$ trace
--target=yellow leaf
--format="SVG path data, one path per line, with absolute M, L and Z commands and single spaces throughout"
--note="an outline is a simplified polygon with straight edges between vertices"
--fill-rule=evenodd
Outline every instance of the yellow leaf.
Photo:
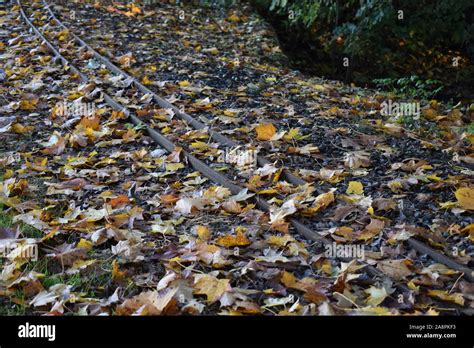
M 206 226 L 199 225 L 197 228 L 197 233 L 200 239 L 203 240 L 208 240 L 210 237 L 211 233 L 208 227 Z
M 225 109 L 227 110 L 224 110 L 223 114 L 228 117 L 234 117 L 238 114 L 234 111 L 229 109 Z
M 461 207 L 462 208 L 468 210 L 474 210 L 474 189 L 470 187 L 464 187 L 459 189 L 455 192 L 456 199 Z
M 80 249 L 91 250 L 93 246 L 93 243 L 83 238 L 81 238 L 76 247 Z
M 271 139 L 275 134 L 277 130 L 274 125 L 270 123 L 271 124 L 264 124 L 258 125 L 255 129 L 257 133 L 257 138 L 258 140 L 267 141 Z
M 229 279 L 219 279 L 213 276 L 206 274 L 199 274 L 195 276 L 194 294 L 206 295 L 209 302 L 213 303 L 220 299 L 224 293 L 228 290 L 230 290 Z
M 251 241 L 244 235 L 243 229 L 238 227 L 236 230 L 236 236 L 227 235 L 219 238 L 216 240 L 216 244 L 221 245 L 226 247 L 245 246 L 250 245 Z
M 184 168 L 184 164 L 182 163 L 167 163 L 166 166 L 166 171 L 171 172 L 177 171 L 178 170 Z
M 59 226 L 55 227 L 54 229 L 41 239 L 42 243 L 43 242 L 53 237 L 59 230 Z
M 314 202 L 314 206 L 311 207 L 307 209 L 304 213 L 304 214 L 309 215 L 311 215 L 328 206 L 335 200 L 334 193 L 335 189 L 332 189 L 328 192 L 324 193 L 317 196 Z
M 431 181 L 438 182 L 443 180 L 441 178 L 434 174 L 430 175 L 428 175 L 425 177 Z
M 33 130 L 35 128 L 32 126 L 24 126 L 19 123 L 15 123 L 11 125 L 11 128 L 15 133 L 20 134 L 24 134 L 28 132 Z
M 284 135 L 283 139 L 287 141 L 291 141 L 295 139 L 296 140 L 300 137 L 299 130 L 298 128 L 292 128 Z
M 461 232 L 465 233 L 468 232 L 469 234 L 469 239 L 474 242 L 474 223 L 468 225 L 461 230 Z
M 3 177 L 4 180 L 7 179 L 11 178 L 13 176 L 14 172 L 12 169 L 7 169 L 4 174 Z
M 313 88 L 320 91 L 325 91 L 327 90 L 323 85 L 317 84 L 312 85 Z
M 357 181 L 350 181 L 346 192 L 347 194 L 351 194 L 362 195 L 363 193 L 363 186 L 361 182 Z
M 415 291 L 419 291 L 420 290 L 420 286 L 417 286 L 413 281 L 412 279 L 411 281 L 407 283 L 408 287 L 413 290 Z
M 240 18 L 235 14 L 233 14 L 226 19 L 231 22 L 236 22 L 240 21 Z
M 403 188 L 403 184 L 399 181 L 397 180 L 393 180 L 389 182 L 388 182 L 387 186 L 391 189 L 392 192 L 397 193 Z
M 283 236 L 271 236 L 267 239 L 267 243 L 273 245 L 280 247 L 284 247 L 290 242 L 294 241 L 294 239 L 291 235 L 287 234 Z
M 33 99 L 31 100 L 24 100 L 20 101 L 20 109 L 23 110 L 28 111 L 35 110 L 39 100 L 37 99 Z
M 274 194 L 278 192 L 276 189 L 264 189 L 266 190 L 261 190 L 256 193 L 260 194 Z
M 146 75 L 144 78 L 143 76 L 142 83 L 145 85 L 151 85 L 153 84 L 153 80 L 152 82 Z
M 283 273 L 281 279 L 282 284 L 289 288 L 295 288 L 298 281 L 295 276 L 291 273 L 286 271 L 283 271 Z
M 334 233 L 347 239 L 352 239 L 353 237 L 354 232 L 353 228 L 346 226 L 341 226 L 336 229 Z
M 89 260 L 78 260 L 74 261 L 72 266 L 70 270 L 79 270 L 84 269 L 96 263 L 97 261 L 96 259 L 93 259 Z
M 125 272 L 119 270 L 118 263 L 119 262 L 115 259 L 112 263 L 112 280 L 119 283 L 122 282 L 125 276 Z
M 184 87 L 188 86 L 190 85 L 189 81 L 185 80 L 187 81 L 183 81 L 179 82 L 179 86 Z
M 333 272 L 333 267 L 330 261 L 330 260 L 325 259 L 327 260 L 324 260 L 320 268 L 322 271 L 329 275 L 331 275 Z
M 367 307 L 359 308 L 354 311 L 368 314 L 369 315 L 379 315 L 379 316 L 383 315 L 385 316 L 392 315 L 392 314 L 388 308 L 384 307 L 373 307 L 369 306 Z
M 461 293 L 456 293 L 450 294 L 449 295 L 447 291 L 439 290 L 429 290 L 428 293 L 429 296 L 437 298 L 441 300 L 455 303 L 462 306 L 464 305 L 464 299 Z
M 201 52 L 205 53 L 209 53 L 215 55 L 219 54 L 219 50 L 215 47 L 213 47 L 211 48 L 205 49 Z
M 445 209 L 450 209 L 456 207 L 457 207 L 457 206 L 456 202 L 455 202 L 447 201 L 449 202 L 439 203 L 440 207 L 440 208 Z

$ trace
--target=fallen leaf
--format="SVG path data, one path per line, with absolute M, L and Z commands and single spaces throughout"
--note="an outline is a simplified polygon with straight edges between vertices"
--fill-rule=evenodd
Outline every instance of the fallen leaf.
M 369 296 L 366 301 L 367 304 L 375 307 L 382 303 L 388 295 L 384 287 L 380 288 L 374 287 L 376 286 L 372 286 L 368 289 L 364 291 L 369 294 Z
M 120 206 L 126 205 L 126 204 L 130 203 L 130 199 L 125 195 L 120 195 L 115 198 L 111 199 L 108 203 L 112 208 L 116 208 Z
M 459 188 L 455 193 L 456 198 L 461 208 L 468 210 L 474 210 L 474 189 L 470 187 L 462 187 L 464 188 Z
M 460 293 L 454 293 L 450 294 L 446 291 L 440 290 L 429 290 L 428 293 L 429 296 L 434 297 L 441 300 L 455 303 L 459 305 L 464 306 L 465 301 L 462 294 Z
M 388 260 L 378 261 L 377 268 L 389 276 L 396 280 L 403 280 L 408 276 L 414 273 L 407 267 L 411 265 L 411 261 L 406 259 L 401 259 L 397 260 Z
M 370 224 L 365 227 L 365 228 L 358 237 L 359 240 L 363 240 L 366 241 L 373 238 L 379 234 L 383 229 L 385 225 L 385 222 L 381 220 L 373 218 L 371 218 L 371 220 Z
M 364 192 L 362 183 L 358 181 L 350 181 L 346 192 L 347 194 L 351 194 L 362 195 L 363 193 Z
M 196 231 L 198 235 L 198 237 L 202 240 L 207 240 L 210 238 L 211 234 L 210 229 L 206 226 L 198 225 Z
M 246 237 L 244 233 L 244 229 L 240 227 L 237 227 L 235 231 L 236 235 L 236 236 L 227 235 L 219 238 L 216 240 L 216 244 L 224 246 L 230 248 L 230 247 L 241 246 L 246 246 L 251 244 L 251 241 Z
M 257 139 L 263 141 L 267 141 L 271 139 L 275 134 L 277 130 L 273 124 L 269 123 L 270 124 L 263 124 L 259 125 L 255 128 L 257 135 Z
M 211 275 L 207 274 L 197 274 L 195 276 L 194 293 L 200 295 L 206 295 L 208 301 L 211 303 L 218 301 L 223 295 L 227 291 L 231 291 L 230 284 L 230 279 L 219 279 Z

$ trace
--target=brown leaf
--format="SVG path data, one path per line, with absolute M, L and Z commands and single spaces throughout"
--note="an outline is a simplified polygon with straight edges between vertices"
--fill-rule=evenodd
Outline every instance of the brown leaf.
M 59 189 L 68 189 L 76 191 L 81 190 L 86 184 L 87 186 L 87 182 L 85 179 L 81 178 L 77 178 L 66 181 L 65 181 L 55 185 L 53 186 Z
M 373 238 L 379 234 L 385 226 L 385 222 L 381 220 L 372 218 L 370 224 L 365 227 L 365 228 L 358 237 L 359 240 L 363 240 L 366 241 Z
M 111 199 L 108 203 L 114 209 L 120 206 L 126 205 L 126 204 L 130 203 L 130 200 L 128 196 L 124 195 L 120 195 L 115 198 Z
M 66 144 L 65 138 L 61 137 L 57 137 L 57 141 L 53 144 L 43 149 L 41 152 L 45 154 L 54 155 L 60 155 L 65 150 Z
M 212 303 L 218 301 L 226 291 L 231 291 L 230 283 L 230 279 L 219 279 L 211 275 L 207 274 L 199 274 L 195 276 L 194 294 L 207 295 L 207 300 Z
M 414 273 L 408 268 L 413 263 L 407 259 L 400 259 L 398 260 L 390 260 L 378 261 L 377 268 L 390 277 L 396 280 L 402 280 Z

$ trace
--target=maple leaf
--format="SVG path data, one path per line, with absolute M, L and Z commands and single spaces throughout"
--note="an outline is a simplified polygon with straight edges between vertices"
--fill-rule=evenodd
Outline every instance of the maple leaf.
M 130 299 L 125 300 L 121 305 L 117 307 L 117 315 L 161 315 L 168 307 L 173 305 L 173 299 L 178 289 L 176 286 L 172 288 L 167 288 L 160 291 L 145 291 L 139 294 Z
M 269 140 L 275 135 L 277 130 L 273 124 L 269 123 L 270 124 L 264 124 L 258 125 L 255 129 L 257 134 L 257 138 L 258 140 L 267 141 Z
M 288 233 L 288 224 L 284 221 L 285 217 L 292 214 L 296 212 L 297 210 L 294 199 L 291 199 L 283 204 L 281 207 L 277 207 L 273 206 L 270 209 L 270 223 L 274 229 L 283 232 Z
M 53 134 L 47 143 L 43 145 L 46 146 L 41 152 L 45 154 L 54 155 L 60 155 L 65 150 L 66 144 L 65 138 L 61 137 L 60 135 L 54 134 Z
M 210 238 L 211 234 L 211 233 L 210 229 L 206 226 L 199 225 L 196 229 L 196 232 L 198 236 L 201 240 L 207 240 Z
M 344 165 L 349 168 L 354 169 L 356 169 L 362 167 L 369 167 L 371 163 L 370 159 L 370 155 L 368 152 L 362 151 L 357 151 L 355 152 L 350 152 L 345 154 L 344 161 Z
M 412 272 L 409 267 L 412 264 L 410 260 L 404 259 L 398 260 L 385 260 L 377 262 L 377 268 L 394 279 L 399 280 L 405 279 L 409 275 L 413 274 L 413 270 Z
M 464 187 L 457 190 L 456 189 L 455 195 L 461 208 L 468 210 L 474 210 L 474 189 L 470 187 Z
M 240 227 L 237 227 L 235 231 L 236 236 L 227 235 L 219 238 L 216 240 L 216 244 L 217 244 L 230 248 L 230 247 L 241 246 L 246 246 L 251 244 L 251 241 L 246 237 L 244 233 L 244 229 Z
M 136 62 L 136 61 L 132 53 L 127 53 L 117 58 L 118 63 L 124 68 L 130 68 L 132 64 Z
M 108 203 L 112 208 L 115 208 L 126 205 L 126 204 L 130 203 L 130 200 L 128 196 L 124 195 L 120 195 L 110 200 Z
M 240 20 L 240 18 L 234 13 L 228 17 L 227 20 L 227 21 L 234 22 L 239 22 Z
M 362 183 L 358 181 L 350 181 L 346 192 L 348 194 L 353 194 L 360 195 L 364 192 Z
M 384 221 L 378 219 L 372 218 L 370 224 L 366 226 L 364 230 L 362 231 L 358 237 L 359 240 L 363 240 L 366 241 L 373 238 L 379 234 L 381 232 L 385 225 Z
M 217 301 L 223 296 L 226 291 L 231 291 L 230 283 L 230 279 L 219 279 L 212 275 L 208 274 L 197 274 L 194 278 L 194 293 L 200 295 L 206 295 L 207 299 L 211 304 Z

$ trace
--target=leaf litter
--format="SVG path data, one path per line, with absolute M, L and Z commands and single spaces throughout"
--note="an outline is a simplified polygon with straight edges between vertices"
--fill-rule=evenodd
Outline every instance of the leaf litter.
M 462 112 L 456 108 L 450 110 L 432 101 L 422 111 L 443 136 L 434 138 L 425 129 L 411 130 L 377 115 L 383 97 L 367 90 L 350 88 L 330 81 L 319 81 L 281 70 L 277 46 L 271 35 L 264 36 L 261 44 L 251 46 L 255 36 L 240 35 L 238 40 L 229 40 L 253 24 L 268 32 L 262 21 L 246 9 L 208 24 L 205 10 L 189 8 L 198 21 L 178 22 L 171 6 L 161 5 L 148 12 L 136 7 L 116 8 L 84 5 L 81 23 L 68 23 L 72 28 L 89 25 L 91 44 L 97 38 L 117 63 L 179 106 L 232 138 L 264 153 L 275 164 L 238 170 L 228 164 L 217 168 L 248 188 L 236 196 L 189 169 L 178 149 L 170 156 L 158 150 L 142 131 L 124 123 L 123 115 L 108 109 L 94 84 L 84 85 L 62 72 L 35 37 L 23 34 L 26 28 L 13 16 L 2 17 L 1 25 L 13 27 L 10 33 L 2 32 L 2 62 L 8 83 L 0 88 L 8 101 L 0 107 L 8 118 L 1 126 L 0 136 L 9 141 L 2 144 L 0 202 L 18 227 L 20 223 L 34 226 L 43 237 L 18 240 L 23 248 L 39 247 L 40 261 L 30 262 L 14 252 L 2 265 L 1 298 L 20 304 L 19 290 L 28 298 L 23 302 L 29 313 L 148 315 L 171 314 L 322 314 L 441 314 L 455 304 L 460 312 L 472 309 L 472 286 L 456 272 L 407 248 L 403 242 L 415 235 L 462 264 L 472 265 L 472 172 L 466 164 L 472 164 L 472 138 L 464 129 Z M 113 95 L 143 119 L 211 164 L 224 150 L 210 139 L 208 130 L 194 131 L 167 110 L 143 105 L 148 99 L 132 91 Z M 340 243 L 357 243 L 366 249 L 366 261 L 408 287 L 410 292 L 399 294 L 394 283 L 371 279 L 358 261 L 341 262 L 298 236 L 287 221 L 291 215 L 303 215 L 316 230 Z M 54 110 L 61 100 L 93 102 L 98 108 L 93 116 L 65 120 Z M 281 180 L 280 162 L 309 182 L 299 188 Z M 156 47 L 150 45 L 150 34 L 139 35 L 135 25 L 145 25 L 160 37 L 177 37 Z M 269 214 L 256 210 L 251 197 L 262 194 L 273 204 Z M 103 72 L 111 87 L 127 88 L 128 83 Z M 57 35 L 52 31 L 46 34 L 71 48 L 66 30 Z M 158 67 L 150 63 L 157 55 L 164 58 Z M 99 66 L 89 59 L 90 76 Z M 101 32 L 104 28 L 116 30 L 117 36 Z M 238 52 L 239 57 L 229 57 L 226 52 Z M 457 166 L 446 165 L 451 159 Z

